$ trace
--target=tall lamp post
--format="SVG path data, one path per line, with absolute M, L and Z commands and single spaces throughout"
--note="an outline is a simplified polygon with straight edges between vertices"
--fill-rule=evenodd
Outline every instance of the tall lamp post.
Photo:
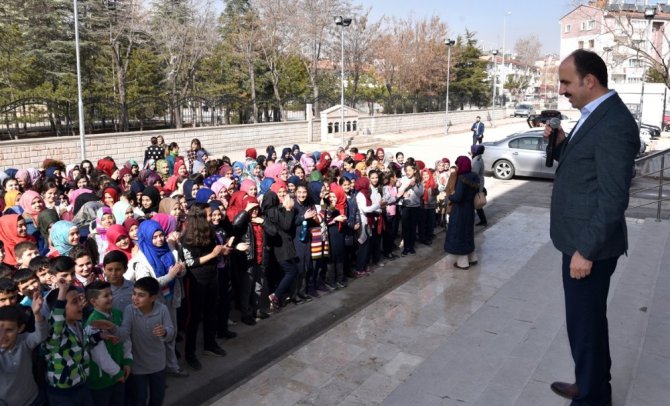
M 502 86 L 501 86 L 502 106 L 504 109 L 504 104 L 505 99 L 504 92 L 504 88 L 507 77 L 506 76 L 505 55 L 506 49 L 505 51 L 506 33 L 506 18 L 513 13 L 511 11 L 507 11 L 504 16 L 503 21 L 503 30 L 502 53 L 502 59 L 501 80 Z
M 348 27 L 351 23 L 353 19 L 340 16 L 335 16 L 335 24 L 341 26 L 341 109 L 341 116 L 340 129 L 341 146 L 344 147 L 344 81 L 344 27 Z
M 80 139 L 80 151 L 82 160 L 86 160 L 85 138 L 84 113 L 82 95 L 81 77 L 80 54 L 78 23 L 78 4 L 77 0 L 73 0 L 74 8 L 74 14 L 75 46 L 76 58 L 77 80 L 78 102 L 79 127 Z
M 498 50 L 494 50 L 492 51 L 493 59 L 492 57 L 493 65 L 492 90 L 492 98 L 491 119 L 493 120 L 495 109 L 495 98 L 496 90 L 497 68 L 497 60 Z
M 449 39 L 445 39 L 445 45 L 447 46 L 448 50 L 447 76 L 446 98 L 445 109 L 446 113 L 445 114 L 445 135 L 448 135 L 449 125 L 449 96 L 450 74 L 450 69 L 451 47 L 455 44 L 455 40 Z

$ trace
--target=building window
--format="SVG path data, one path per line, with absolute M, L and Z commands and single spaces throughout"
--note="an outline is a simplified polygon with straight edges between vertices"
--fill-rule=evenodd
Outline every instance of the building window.
M 593 30 L 595 27 L 595 21 L 593 20 L 588 20 L 586 26 L 587 26 L 587 30 Z
M 334 133 L 333 132 L 333 124 L 334 123 L 330 122 L 328 124 L 328 134 Z
M 564 33 L 570 33 L 571 31 L 571 24 L 566 24 L 564 28 Z
M 584 47 L 584 41 L 578 41 L 578 47 L 579 49 L 583 49 Z
M 594 48 L 594 40 L 592 39 L 593 40 L 589 40 L 589 48 Z
M 642 60 L 638 59 L 630 59 L 629 62 L 629 67 L 634 68 L 640 68 L 644 66 L 644 64 Z

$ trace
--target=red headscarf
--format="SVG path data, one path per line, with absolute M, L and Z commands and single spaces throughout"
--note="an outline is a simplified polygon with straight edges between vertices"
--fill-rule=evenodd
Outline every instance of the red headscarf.
M 18 203 L 21 208 L 23 209 L 23 213 L 28 215 L 33 219 L 33 223 L 37 228 L 38 224 L 38 218 L 39 212 L 34 211 L 32 208 L 32 203 L 35 198 L 38 198 L 42 203 L 43 210 L 45 206 L 43 200 L 39 193 L 31 190 L 27 190 L 27 191 L 23 193 Z
M 316 169 L 324 175 L 325 175 L 327 171 L 330 166 L 330 162 L 333 160 L 328 152 L 323 152 L 320 156 L 319 162 L 317 163 L 316 168 Z
M 15 246 L 20 243 L 26 241 L 36 242 L 32 236 L 20 237 L 17 232 L 17 224 L 19 220 L 19 215 L 15 214 L 8 214 L 0 217 L 0 240 L 4 242 L 5 256 L 3 262 L 14 267 L 17 263 L 14 251 Z
M 257 157 L 257 152 L 255 148 L 247 148 L 245 152 L 245 156 L 248 158 L 254 159 L 254 161 Z
M 128 233 L 129 234 L 132 227 L 133 226 L 139 226 L 139 221 L 136 219 L 131 217 L 131 218 L 126 219 L 123 223 L 123 226 Z
M 277 180 L 271 185 L 270 190 L 277 194 L 278 194 L 279 190 L 283 188 L 283 189 L 287 190 L 287 186 L 285 182 L 281 180 Z
M 458 175 L 471 172 L 471 163 L 470 159 L 466 156 L 460 156 L 456 159 L 457 173 Z
M 252 198 L 242 191 L 237 191 L 233 193 L 230 199 L 226 213 L 227 216 L 230 222 L 233 222 L 238 213 L 244 210 Z
M 118 192 L 115 188 L 111 187 L 107 187 L 109 188 L 104 189 L 103 194 L 103 203 L 105 199 L 105 195 L 108 194 L 113 198 L 113 202 L 116 203 L 118 200 Z
M 368 205 L 372 205 L 371 196 L 370 183 L 369 178 L 365 177 L 360 177 L 355 181 L 354 186 L 355 190 L 364 195 Z
M 96 169 L 100 170 L 101 171 L 106 174 L 106 175 L 111 177 L 114 171 L 115 166 L 115 162 L 112 159 L 108 158 L 103 158 L 103 159 L 98 160 Z
M 347 200 L 346 194 L 343 188 L 338 184 L 338 183 L 334 182 L 330 184 L 330 191 L 334 193 L 336 197 L 335 207 L 341 215 L 346 215 L 346 198 Z
M 107 231 L 107 238 L 108 244 L 107 253 L 115 250 L 123 252 L 127 257 L 129 261 L 132 256 L 132 249 L 134 245 L 131 240 L 129 246 L 125 251 L 117 246 L 116 243 L 121 237 L 126 237 L 130 239 L 127 231 L 124 226 L 117 224 L 113 224 Z
M 437 186 L 432 172 L 431 171 L 431 170 L 426 168 L 421 172 L 422 178 L 426 172 L 429 176 L 429 180 L 424 183 L 424 187 L 423 202 L 426 203 L 428 202 L 430 195 L 434 190 Z
M 123 191 L 129 190 L 130 188 L 130 184 L 125 182 L 124 177 L 126 175 L 132 175 L 132 173 L 131 169 L 124 166 L 119 171 L 119 183 Z

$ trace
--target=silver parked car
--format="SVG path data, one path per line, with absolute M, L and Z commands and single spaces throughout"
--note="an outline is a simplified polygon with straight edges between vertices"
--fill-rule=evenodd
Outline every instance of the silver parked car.
M 515 108 L 513 115 L 515 117 L 529 117 L 530 115 L 535 114 L 535 111 L 533 105 L 528 103 L 519 103 Z
M 484 159 L 486 163 L 490 165 L 490 168 L 496 178 L 506 180 L 510 179 L 515 176 L 523 176 L 547 178 L 553 179 L 558 162 L 551 167 L 546 167 L 546 148 L 547 144 L 543 137 L 543 131 L 535 130 L 513 134 L 503 139 L 496 141 L 482 143 L 485 147 Z

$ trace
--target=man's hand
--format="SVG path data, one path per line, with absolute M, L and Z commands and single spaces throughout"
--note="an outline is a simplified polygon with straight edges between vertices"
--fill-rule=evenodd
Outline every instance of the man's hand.
M 566 138 L 566 136 L 561 126 L 557 130 L 556 146 L 560 145 Z M 549 141 L 553 128 L 547 123 L 545 126 L 543 137 L 545 141 Z
M 576 250 L 572 257 L 570 264 L 570 274 L 571 278 L 576 279 L 581 279 L 585 278 L 590 275 L 593 262 L 585 258 Z

